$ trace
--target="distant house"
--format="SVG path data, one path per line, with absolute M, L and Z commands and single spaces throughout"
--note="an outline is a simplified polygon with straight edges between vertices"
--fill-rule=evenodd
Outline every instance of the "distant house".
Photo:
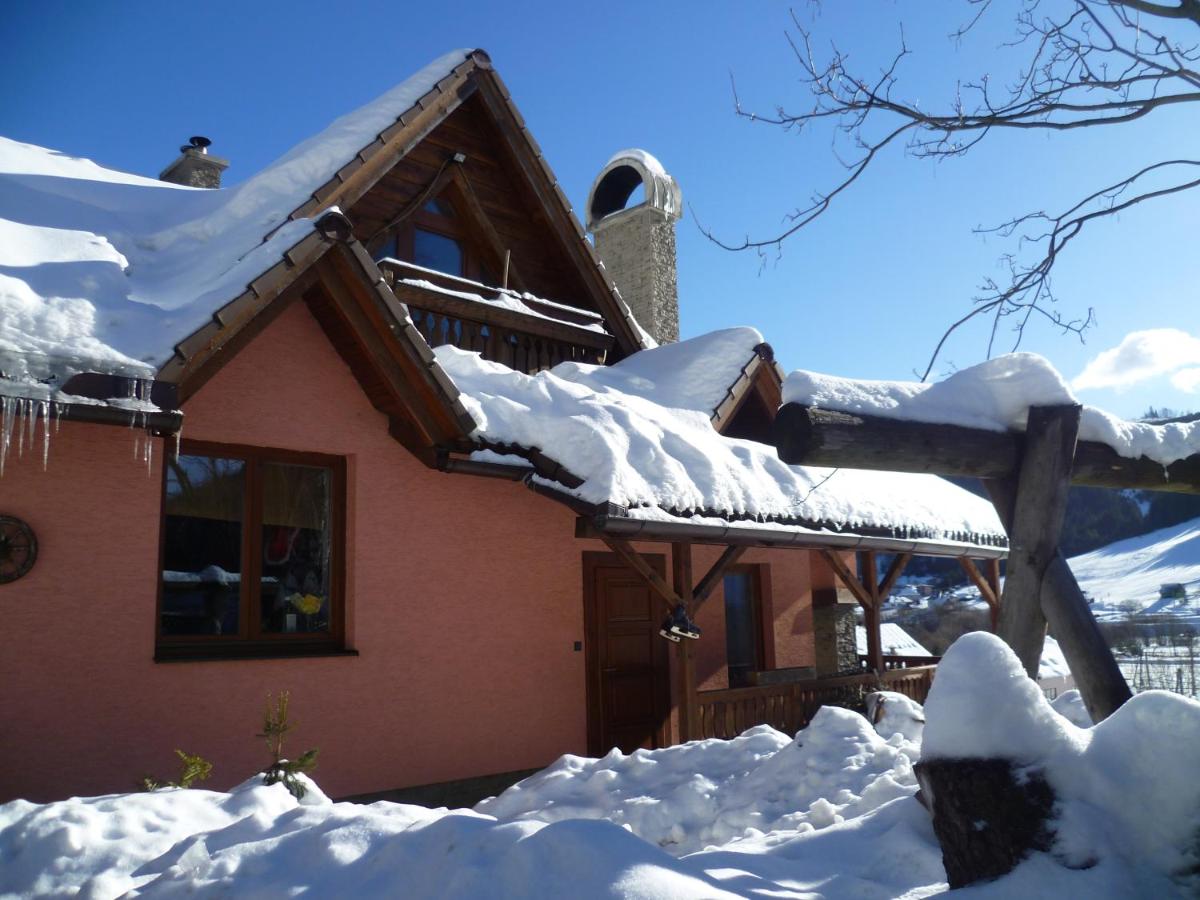
M 932 658 L 932 654 L 898 624 L 893 622 L 883 622 L 881 626 L 881 642 L 885 656 L 893 657 Z M 859 656 L 866 658 L 868 651 L 868 636 L 865 626 L 856 626 L 856 639 Z
M 60 152 L 0 139 L 0 211 L 8 254 L 0 278 L 0 588 L 7 648 L 0 656 L 0 800 L 123 791 L 144 773 L 168 771 L 175 747 L 213 759 L 218 787 L 232 784 L 264 763 L 258 732 L 266 693 L 290 689 L 297 746 L 321 748 L 321 785 L 337 796 L 525 771 L 569 753 L 653 747 L 771 720 L 790 681 L 837 672 L 840 609 L 834 575 L 852 581 L 853 553 L 997 558 L 1006 552 L 1004 534 L 989 503 L 932 476 L 788 468 L 765 443 L 781 386 L 771 349 L 753 328 L 733 328 L 678 342 L 673 245 L 680 192 L 656 160 L 639 150 L 620 153 L 599 173 L 586 214 L 601 262 L 485 53 L 451 53 L 232 188 L 216 188 L 228 163 L 194 140 L 158 180 L 110 170 Z M 646 202 L 624 208 L 639 185 Z

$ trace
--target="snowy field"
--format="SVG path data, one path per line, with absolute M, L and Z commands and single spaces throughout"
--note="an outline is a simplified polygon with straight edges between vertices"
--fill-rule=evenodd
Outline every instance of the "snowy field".
M 186 896 L 225 894 L 248 897 L 591 897 L 921 898 L 947 891 L 940 853 L 926 810 L 917 799 L 913 766 L 923 749 L 928 757 L 1001 756 L 1042 771 L 1058 795 L 1053 852 L 1035 855 L 998 881 L 966 889 L 963 897 L 1182 897 L 1196 894 L 1200 784 L 1179 765 L 1179 748 L 1200 746 L 1200 703 L 1163 693 L 1141 694 L 1099 727 L 1086 729 L 1077 697 L 1064 696 L 1051 708 L 1005 646 L 988 634 L 963 637 L 947 654 L 925 710 L 897 695 L 886 695 L 877 726 L 851 711 L 826 707 L 794 738 L 760 726 L 731 741 L 707 740 L 662 750 L 590 759 L 570 756 L 471 810 L 433 810 L 409 805 L 332 803 L 314 786 L 300 803 L 280 784 L 266 787 L 256 777 L 227 793 L 181 788 L 39 804 L 17 801 L 0 807 L 0 896 Z

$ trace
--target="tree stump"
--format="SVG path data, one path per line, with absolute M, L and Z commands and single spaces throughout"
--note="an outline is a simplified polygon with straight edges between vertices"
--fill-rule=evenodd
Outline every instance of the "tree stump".
M 931 811 L 933 826 L 942 849 L 944 865 L 950 887 L 959 888 L 979 881 L 997 878 L 1009 872 L 1032 852 L 1049 850 L 1053 835 L 1050 819 L 1054 801 L 1054 791 L 1040 773 L 1023 770 L 1019 778 L 1011 761 L 1000 759 L 936 759 L 917 763 L 915 768 L 924 803 Z

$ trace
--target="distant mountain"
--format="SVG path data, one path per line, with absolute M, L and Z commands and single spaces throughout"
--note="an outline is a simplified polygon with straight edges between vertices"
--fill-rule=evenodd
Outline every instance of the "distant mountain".
M 1098 604 L 1115 608 L 1125 601 L 1132 601 L 1142 608 L 1152 611 L 1160 602 L 1160 585 L 1175 583 L 1184 585 L 1192 606 L 1200 605 L 1200 517 L 1173 526 L 1120 541 L 1068 560 L 1070 566 L 1085 593 Z

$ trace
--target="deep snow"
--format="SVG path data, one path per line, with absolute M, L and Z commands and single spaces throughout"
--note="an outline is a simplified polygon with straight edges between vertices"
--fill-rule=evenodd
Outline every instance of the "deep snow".
M 256 777 L 227 793 L 192 789 L 74 799 L 41 805 L 17 801 L 0 807 L 0 896 L 188 896 L 227 893 L 253 898 L 290 895 L 421 898 L 604 897 L 919 898 L 946 892 L 940 854 L 927 812 L 916 799 L 912 767 L 921 745 L 894 730 L 911 729 L 921 709 L 892 694 L 875 730 L 858 713 L 826 708 L 793 739 L 761 726 L 731 741 L 712 740 L 594 760 L 569 756 L 473 810 L 444 810 L 381 802 L 368 806 L 331 802 L 314 787 L 300 804 L 280 784 L 265 788 Z M 962 891 L 964 898 L 1184 897 L 1195 893 L 1200 788 L 1185 758 L 1200 742 L 1200 703 L 1157 692 L 1140 695 L 1095 729 L 1077 727 L 1051 708 L 1005 646 L 989 634 L 962 637 L 946 654 L 925 711 L 925 755 L 1000 755 L 1043 770 L 1059 796 L 1053 849 L 1025 860 L 1007 877 Z

